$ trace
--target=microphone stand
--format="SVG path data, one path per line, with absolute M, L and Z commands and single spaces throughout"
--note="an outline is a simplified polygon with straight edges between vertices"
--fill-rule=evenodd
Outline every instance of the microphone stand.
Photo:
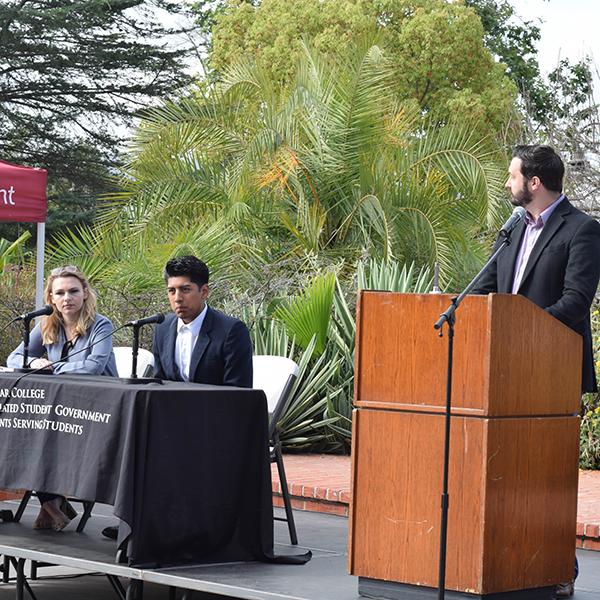
M 439 331 L 439 336 L 443 338 L 443 324 L 447 323 L 448 333 L 448 355 L 446 393 L 445 428 L 443 470 L 443 481 L 441 499 L 440 537 L 438 588 L 438 600 L 444 600 L 445 594 L 448 514 L 449 502 L 448 485 L 451 421 L 452 386 L 454 339 L 454 327 L 456 319 L 455 313 L 465 296 L 473 289 L 480 278 L 496 260 L 506 247 L 510 245 L 512 230 L 506 231 L 501 229 L 500 234 L 504 239 L 500 245 L 487 261 L 481 269 L 459 296 L 452 298 L 450 306 L 442 313 L 434 325 L 434 329 Z
M 27 370 L 28 366 L 28 357 L 30 338 L 30 324 L 29 320 L 25 319 L 23 321 L 23 342 L 24 346 L 23 351 L 23 359 L 22 368 Z
M 131 379 L 137 378 L 137 364 L 139 349 L 139 338 L 140 326 L 136 324 L 133 328 L 132 358 Z
M 139 336 L 140 330 L 144 323 L 141 324 L 137 323 L 133 323 L 132 326 L 133 331 L 132 354 L 132 361 L 131 374 L 129 378 L 123 378 L 122 381 L 127 384 L 163 383 L 161 379 L 154 377 L 137 377 L 137 365 L 139 349 Z
M 28 366 L 28 361 L 30 338 L 30 319 L 22 318 L 23 326 L 23 356 L 22 367 L 13 369 L 15 372 L 24 373 L 32 372 L 32 368 Z

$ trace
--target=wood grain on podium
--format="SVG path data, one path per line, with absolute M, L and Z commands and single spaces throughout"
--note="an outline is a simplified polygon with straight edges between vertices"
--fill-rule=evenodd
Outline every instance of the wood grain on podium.
M 575 541 L 576 497 L 570 491 L 577 486 L 577 471 L 571 468 L 577 461 L 578 417 L 491 419 L 456 416 L 452 423 L 449 482 L 450 501 L 446 585 L 448 589 L 481 594 L 548 586 L 572 578 Z M 355 410 L 354 437 L 359 440 L 353 457 L 355 474 L 351 512 L 350 573 L 364 577 L 436 587 L 438 575 L 444 415 L 377 410 Z
M 450 465 L 450 493 L 446 588 L 478 595 L 550 586 L 572 578 L 575 539 L 580 385 L 582 342 L 578 335 L 526 299 L 513 295 L 468 296 L 459 309 L 456 327 Z M 349 571 L 358 576 L 436 588 L 438 581 L 439 530 L 443 456 L 447 337 L 439 338 L 432 325 L 451 300 L 449 296 L 363 292 L 358 301 L 357 326 L 351 520 Z
M 454 347 L 453 392 L 452 404 L 455 414 L 507 416 L 515 415 L 576 413 L 579 409 L 579 395 L 563 394 L 564 390 L 580 389 L 582 345 L 580 336 L 521 296 L 506 295 L 468 296 L 458 310 Z M 444 410 L 447 360 L 447 339 L 434 332 L 433 324 L 449 304 L 451 297 L 446 295 L 421 295 L 380 292 L 368 292 L 361 295 L 357 313 L 357 345 L 355 357 L 355 405 L 367 407 L 421 409 L 434 412 Z

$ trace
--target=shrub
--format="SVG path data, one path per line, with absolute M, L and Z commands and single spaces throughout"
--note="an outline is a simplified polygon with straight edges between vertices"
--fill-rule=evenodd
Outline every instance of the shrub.
M 583 469 L 591 469 L 600 470 L 600 394 L 588 394 L 583 397 L 583 404 L 580 438 L 580 467 Z M 594 352 L 596 357 L 600 359 L 600 300 L 596 299 L 591 312 L 592 327 Z M 596 360 L 596 367 L 597 377 L 600 381 L 600 360 Z

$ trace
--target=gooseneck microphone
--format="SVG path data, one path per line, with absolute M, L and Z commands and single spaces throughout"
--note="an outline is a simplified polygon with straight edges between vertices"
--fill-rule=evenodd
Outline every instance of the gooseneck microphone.
M 13 322 L 21 321 L 28 322 L 37 317 L 43 316 L 47 316 L 52 314 L 54 309 L 51 305 L 45 305 L 45 306 L 37 310 L 22 314 L 14 318 L 12 321 Z
M 505 237 L 509 236 L 512 231 L 520 221 L 524 219 L 526 212 L 525 208 L 519 206 L 515 207 L 511 215 L 504 224 L 500 230 L 500 234 Z
M 153 323 L 159 324 L 163 322 L 165 318 L 163 313 L 157 313 L 157 314 L 133 321 L 128 322 L 123 326 L 129 326 L 137 328 L 147 324 L 155 324 Z
M 110 337 L 115 333 L 128 326 L 132 326 L 135 321 L 124 324 L 114 329 L 105 335 L 92 341 L 89 345 L 71 352 L 65 357 L 52 362 L 45 366 L 35 369 L 15 369 L 15 372 L 22 372 L 22 375 L 17 378 L 10 388 L 8 393 L 4 399 L 0 401 L 0 417 L 2 414 L 5 406 L 12 393 L 12 390 L 17 387 L 24 378 L 33 375 L 48 372 L 48 368 L 61 363 L 67 362 L 71 357 L 91 349 L 98 343 Z M 120 379 L 126 383 L 154 383 L 163 384 L 162 380 L 153 377 L 141 378 L 137 378 L 136 370 L 137 364 L 132 364 L 132 378 L 128 379 Z M 138 323 L 145 324 L 157 322 L 158 324 L 164 320 L 164 316 L 161 312 L 151 317 L 137 321 Z M 138 340 L 136 335 L 134 338 L 135 353 L 132 357 L 132 362 L 137 363 L 137 350 Z M 135 327 L 134 330 L 139 333 L 139 327 Z M 154 321 L 147 321 L 147 319 L 157 319 Z
M 12 322 L 22 321 L 23 325 L 23 358 L 22 369 L 24 370 L 28 369 L 28 358 L 30 335 L 29 329 L 31 320 L 40 316 L 46 316 L 52 314 L 54 309 L 51 305 L 45 305 L 45 306 L 37 310 L 22 314 L 14 318 Z

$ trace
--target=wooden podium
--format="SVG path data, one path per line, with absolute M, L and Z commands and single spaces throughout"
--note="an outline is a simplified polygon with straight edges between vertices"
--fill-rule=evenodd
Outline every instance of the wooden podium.
M 582 345 L 580 336 L 520 295 L 468 296 L 458 309 L 455 333 L 449 483 L 449 512 L 446 587 L 446 597 L 494 598 L 549 598 L 555 584 L 573 579 L 576 525 Z M 358 302 L 352 461 L 353 471 L 349 550 L 350 573 L 359 576 L 360 595 L 399 598 L 437 597 L 446 386 L 447 340 L 432 328 L 434 323 L 450 302 L 450 296 L 363 292 Z

